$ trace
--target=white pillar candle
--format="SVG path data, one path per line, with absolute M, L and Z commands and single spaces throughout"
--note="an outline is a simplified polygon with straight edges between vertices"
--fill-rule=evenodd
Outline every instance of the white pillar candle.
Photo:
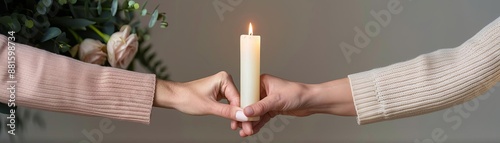
M 241 35 L 240 40 L 240 84 L 241 91 L 240 92 L 241 97 L 240 98 L 240 107 L 243 108 L 254 103 L 258 102 L 260 98 L 260 40 L 261 40 L 260 36 L 253 35 L 252 26 L 250 22 L 249 29 L 249 35 Z M 257 117 L 248 117 L 248 121 L 257 121 L 261 118 Z

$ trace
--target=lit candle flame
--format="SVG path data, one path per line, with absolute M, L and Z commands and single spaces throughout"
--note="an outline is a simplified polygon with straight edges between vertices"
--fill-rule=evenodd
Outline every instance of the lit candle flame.
M 253 35 L 253 30 L 251 22 L 249 25 L 249 35 Z

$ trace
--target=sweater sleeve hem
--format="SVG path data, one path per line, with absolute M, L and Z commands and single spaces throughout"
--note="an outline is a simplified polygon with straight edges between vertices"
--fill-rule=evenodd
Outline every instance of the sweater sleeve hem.
M 378 96 L 376 81 L 373 70 L 369 70 L 371 71 L 367 71 L 349 75 L 348 77 L 350 81 L 353 99 L 356 110 L 357 116 L 357 123 L 360 125 L 372 123 L 384 120 L 385 118 L 385 110 L 379 95 Z

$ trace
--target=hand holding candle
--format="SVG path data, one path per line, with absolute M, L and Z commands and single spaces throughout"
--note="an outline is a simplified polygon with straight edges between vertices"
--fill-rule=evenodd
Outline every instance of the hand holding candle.
M 252 26 L 250 22 L 249 29 L 249 35 L 241 35 L 240 40 L 240 68 L 241 66 L 240 73 L 240 84 L 241 88 L 240 95 L 241 95 L 240 100 L 240 107 L 243 108 L 259 101 L 260 93 L 260 43 L 261 37 L 253 35 Z M 260 117 L 248 117 L 248 121 L 258 121 Z

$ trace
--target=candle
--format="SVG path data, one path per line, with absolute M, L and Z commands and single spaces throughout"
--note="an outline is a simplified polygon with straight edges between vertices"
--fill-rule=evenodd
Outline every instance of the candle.
M 241 35 L 240 38 L 240 82 L 241 89 L 240 96 L 241 94 L 240 101 L 240 107 L 243 108 L 254 103 L 258 102 L 260 98 L 260 40 L 261 40 L 260 36 L 253 35 L 252 26 L 250 22 L 249 29 L 249 35 Z M 261 118 L 257 117 L 248 117 L 248 121 L 257 121 Z

